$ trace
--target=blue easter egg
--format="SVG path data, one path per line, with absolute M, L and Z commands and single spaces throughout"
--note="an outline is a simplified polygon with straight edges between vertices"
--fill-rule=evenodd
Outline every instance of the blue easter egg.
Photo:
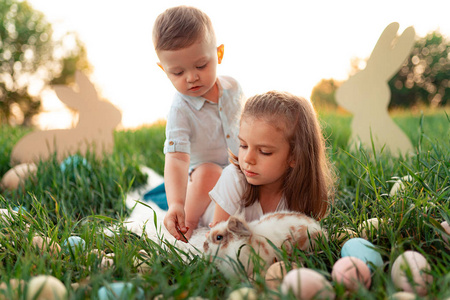
M 135 299 L 137 300 L 144 299 L 144 293 L 143 289 L 139 287 L 135 287 L 132 283 L 126 282 L 116 282 L 110 284 L 106 286 L 101 287 L 98 291 L 98 300 L 116 300 Z
M 27 209 L 23 206 L 16 206 L 18 207 L 14 207 L 12 210 L 16 212 L 27 212 Z
M 71 236 L 63 243 L 63 248 L 64 246 L 66 254 L 70 254 L 69 246 L 72 250 L 73 254 L 84 251 L 85 247 L 85 241 L 81 238 L 77 236 Z
M 78 155 L 73 155 L 68 157 L 60 163 L 60 168 L 63 173 L 66 169 L 70 167 L 75 168 L 79 167 L 80 165 L 85 167 L 90 168 L 90 166 L 86 159 Z
M 360 238 L 352 238 L 347 241 L 343 246 L 341 250 L 341 257 L 345 257 L 349 256 L 358 258 L 365 262 L 369 267 L 371 271 L 374 271 L 374 268 L 383 267 L 383 261 L 381 256 L 379 252 L 373 248 L 377 248 L 370 242 L 364 239 Z

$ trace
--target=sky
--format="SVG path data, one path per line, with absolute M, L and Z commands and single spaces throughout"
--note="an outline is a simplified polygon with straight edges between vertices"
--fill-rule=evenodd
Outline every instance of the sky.
M 27 0 L 34 8 L 44 13 L 52 24 L 56 35 L 66 31 L 76 31 L 86 47 L 88 58 L 94 68 L 91 78 L 102 97 L 117 106 L 122 112 L 122 128 L 132 128 L 151 124 L 166 117 L 175 91 L 167 77 L 157 65 L 158 60 L 151 40 L 151 32 L 155 18 L 167 8 L 179 5 L 195 6 L 209 15 L 215 29 L 218 44 L 225 44 L 224 59 L 218 69 L 218 74 L 232 76 L 238 80 L 247 96 L 272 90 L 284 90 L 310 99 L 312 88 L 323 79 L 345 80 L 350 69 L 350 62 L 353 57 L 365 58 L 369 56 L 381 33 L 388 24 L 397 21 L 400 25 L 399 33 L 413 25 L 417 36 L 422 37 L 431 31 L 438 30 L 446 37 L 450 37 L 450 0 L 394 0 L 345 0 L 341 1 L 329 0 L 306 1 L 302 0 L 228 0 L 224 1 L 206 0 L 187 1 L 171 0 L 156 1 L 152 0 Z M 73 122 L 68 119 L 70 115 L 51 90 L 44 95 L 44 108 L 47 112 L 40 118 L 41 128 L 68 128 Z

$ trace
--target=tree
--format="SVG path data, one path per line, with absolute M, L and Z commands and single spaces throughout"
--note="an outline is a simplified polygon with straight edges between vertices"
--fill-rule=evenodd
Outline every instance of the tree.
M 0 0 L 0 124 L 11 124 L 32 125 L 33 116 L 40 112 L 41 104 L 40 91 L 51 83 L 68 83 L 73 76 L 76 68 L 89 71 L 91 68 L 87 60 L 85 48 L 74 33 L 67 33 L 58 40 L 54 40 L 52 26 L 41 12 L 34 10 L 26 1 L 10 0 Z M 72 39 L 74 43 L 68 43 L 67 39 Z
M 335 93 L 337 89 L 340 85 L 340 82 L 333 79 L 322 79 L 313 89 L 311 95 L 311 100 L 313 104 L 317 107 L 323 108 L 336 109 L 338 105 L 335 99 Z
M 390 80 L 389 84 L 391 89 L 392 95 L 391 101 L 389 107 L 409 107 L 421 103 L 433 107 L 444 106 L 450 103 L 450 41 L 442 36 L 438 30 L 430 33 L 425 37 L 417 40 L 410 55 L 403 65 L 399 72 Z

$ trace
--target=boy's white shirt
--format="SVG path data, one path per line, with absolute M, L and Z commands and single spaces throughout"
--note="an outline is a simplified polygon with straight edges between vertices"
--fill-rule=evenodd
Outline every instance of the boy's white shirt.
M 215 163 L 223 167 L 227 166 L 229 162 L 228 148 L 236 155 L 238 152 L 239 142 L 237 137 L 239 129 L 239 122 L 241 110 L 245 100 L 245 97 L 239 84 L 236 80 L 231 77 L 225 76 L 219 76 L 217 81 L 219 90 L 219 98 L 218 103 L 211 102 L 202 97 L 190 97 L 177 92 L 175 96 L 167 118 L 166 131 L 166 140 L 164 144 L 164 154 L 171 152 L 183 152 L 190 155 L 190 170 L 203 163 L 210 162 Z

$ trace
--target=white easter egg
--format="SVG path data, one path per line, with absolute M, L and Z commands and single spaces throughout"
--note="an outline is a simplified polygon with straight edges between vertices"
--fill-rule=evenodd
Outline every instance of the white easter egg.
M 11 190 L 15 190 L 21 185 L 23 185 L 24 181 L 30 176 L 36 174 L 37 170 L 37 165 L 33 163 L 23 163 L 16 166 L 6 172 L 1 180 L 0 184 L 3 188 Z
M 28 284 L 27 295 L 27 300 L 32 300 L 30 299 L 39 300 L 58 300 L 67 299 L 67 290 L 63 283 L 58 279 L 50 275 L 38 275 L 30 280 Z
M 113 252 L 102 257 L 102 259 L 100 265 L 101 268 L 106 269 L 112 267 L 114 264 L 114 259 L 115 255 Z
M 397 180 L 396 181 L 391 189 L 389 194 L 391 197 L 404 190 L 405 188 L 404 181 L 412 182 L 413 180 L 412 176 L 408 175 L 405 176 Z
M 49 252 L 52 254 L 56 254 L 60 252 L 61 248 L 57 243 L 52 241 L 53 240 L 48 237 L 42 237 L 37 235 L 33 237 L 32 241 L 32 245 L 37 248 L 43 252 Z
M 408 292 L 405 292 L 401 291 L 403 292 L 399 292 L 392 294 L 389 298 L 389 300 L 415 300 L 416 298 L 416 294 Z
M 447 234 L 450 235 L 450 226 L 447 221 L 443 221 L 440 225 L 442 226 Z M 449 243 L 449 239 L 443 234 L 442 235 L 443 240 L 447 243 Z
M 127 299 L 138 299 L 136 300 L 144 299 L 144 292 L 142 288 L 136 286 L 131 283 L 127 282 L 116 282 L 110 284 L 106 286 L 101 287 L 98 291 L 98 300 L 106 300 Z
M 11 223 L 12 218 L 13 220 L 13 215 L 17 215 L 17 212 L 16 212 L 12 210 L 11 211 L 7 209 L 0 209 L 0 222 L 10 225 Z
M 310 299 L 335 299 L 335 293 L 332 286 L 323 275 L 318 272 L 311 269 L 305 268 L 300 268 L 289 271 L 284 278 L 281 287 L 282 293 L 287 295 L 291 290 L 297 299 L 307 300 Z
M 365 221 L 358 226 L 358 232 L 360 232 L 362 238 L 367 239 L 375 237 L 377 235 L 380 225 L 383 221 L 383 219 L 373 218 L 372 218 Z
M 365 288 L 369 288 L 371 284 L 371 273 L 369 268 L 364 261 L 360 259 L 355 257 L 348 256 L 340 259 L 333 265 L 332 271 L 331 275 L 334 281 L 344 285 L 345 288 L 350 291 L 356 291 L 362 284 Z
M 395 260 L 392 266 L 391 273 L 391 277 L 395 286 L 400 289 L 407 292 L 415 292 L 421 296 L 425 296 L 427 293 L 427 285 L 432 282 L 432 276 L 426 273 L 430 270 L 430 266 L 424 256 L 418 252 L 414 251 L 406 251 Z M 408 278 L 407 274 L 411 273 L 411 278 Z M 411 279 L 413 283 L 409 283 Z
M 288 271 L 288 268 L 286 265 L 284 261 L 274 262 L 268 269 L 265 275 L 265 281 L 268 288 L 275 290 L 280 286 L 284 278 Z M 295 263 L 291 263 L 292 268 L 289 268 L 290 269 L 294 269 L 298 267 Z
M 0 300 L 19 299 L 19 295 L 23 293 L 23 289 L 25 285 L 25 284 L 24 280 L 20 279 L 21 280 L 17 279 L 14 278 L 9 280 L 9 286 L 6 282 L 2 282 L 0 285 L 0 290 L 3 292 L 0 292 Z
M 256 290 L 252 288 L 246 287 L 242 287 L 231 292 L 228 297 L 227 300 L 258 300 L 258 296 Z

